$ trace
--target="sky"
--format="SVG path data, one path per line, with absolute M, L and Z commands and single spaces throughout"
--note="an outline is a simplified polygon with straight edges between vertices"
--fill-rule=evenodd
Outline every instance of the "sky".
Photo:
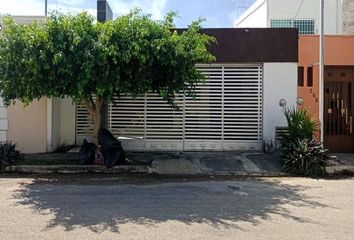
M 248 6 L 252 4 L 255 0 L 108 0 L 115 17 L 125 14 L 135 7 L 142 8 L 143 12 L 152 14 L 153 18 L 157 20 L 163 19 L 163 16 L 168 12 L 177 10 L 179 17 L 176 21 L 176 27 L 187 27 L 192 21 L 201 17 L 207 20 L 202 25 L 205 27 L 233 27 L 233 23 L 242 12 L 246 10 Z M 0 0 L 0 14 L 23 15 L 44 15 L 44 4 L 45 0 Z M 74 14 L 85 10 L 96 17 L 96 6 L 97 0 L 48 0 L 48 11 L 57 10 L 66 13 L 70 13 Z

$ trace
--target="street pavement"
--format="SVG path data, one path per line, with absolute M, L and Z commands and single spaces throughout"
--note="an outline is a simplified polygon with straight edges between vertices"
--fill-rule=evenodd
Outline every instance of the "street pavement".
M 76 239 L 236 239 L 329 239 L 352 240 L 354 235 L 354 178 L 340 179 L 271 178 L 252 179 L 227 177 L 223 178 L 210 177 L 190 178 L 170 178 L 135 176 L 84 175 L 64 176 L 54 177 L 0 177 L 0 240 L 21 240 L 34 239 L 39 240 Z

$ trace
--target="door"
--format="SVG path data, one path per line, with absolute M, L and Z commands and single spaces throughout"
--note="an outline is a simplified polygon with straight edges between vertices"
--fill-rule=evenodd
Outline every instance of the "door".
M 325 87 L 324 106 L 325 110 L 324 115 L 324 141 L 325 147 L 329 149 L 333 152 L 354 152 L 354 137 L 353 124 L 354 102 L 354 67 L 326 67 L 324 75 L 325 83 Z

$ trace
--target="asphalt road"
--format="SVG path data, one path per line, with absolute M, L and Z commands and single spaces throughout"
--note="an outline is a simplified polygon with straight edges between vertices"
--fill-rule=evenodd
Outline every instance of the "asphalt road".
M 108 178 L 104 176 L 97 177 L 43 178 L 0 178 L 0 239 L 5 240 L 46 239 L 50 240 L 61 239 L 69 240 L 76 239 L 236 239 L 354 239 L 354 179 L 328 180 L 319 180 L 299 178 L 267 178 L 255 180 L 239 179 L 165 179 L 143 178 Z

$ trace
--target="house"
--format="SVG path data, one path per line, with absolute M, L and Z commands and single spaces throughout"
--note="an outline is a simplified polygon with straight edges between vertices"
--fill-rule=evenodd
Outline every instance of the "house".
M 324 141 L 325 146 L 334 152 L 354 152 L 354 132 L 353 128 L 354 116 L 354 35 L 328 35 L 324 37 L 324 104 Z M 319 52 L 319 35 L 303 35 L 299 37 L 299 62 L 298 85 L 298 96 L 303 99 L 303 105 L 309 108 L 310 112 L 318 115 L 319 111 Z
M 294 27 L 298 29 L 300 34 L 319 34 L 320 14 L 320 0 L 256 0 L 234 23 L 234 27 L 239 28 L 260 27 L 283 28 Z M 348 6 L 350 1 L 336 0 L 326 0 L 324 6 L 324 34 L 343 34 L 343 12 L 346 13 L 351 9 Z M 346 15 L 345 20 L 350 20 L 348 16 Z
M 324 105 L 324 145 L 334 152 L 354 152 L 354 141 L 353 122 L 354 104 L 353 100 L 354 72 L 354 1 L 340 0 L 332 0 L 324 1 L 324 49 L 324 103 L 319 103 L 319 36 L 317 35 L 319 31 L 319 5 L 320 1 L 284 0 L 258 0 L 235 21 L 234 27 L 259 27 L 282 28 L 286 27 L 297 28 L 299 32 L 298 95 L 303 102 L 303 106 L 308 107 L 311 113 L 318 116 L 320 104 Z
M 125 149 L 133 151 L 193 151 L 200 150 L 229 151 L 244 150 L 261 151 L 263 142 L 275 142 L 276 128 L 285 126 L 286 122 L 282 112 L 282 105 L 292 106 L 296 104 L 297 88 L 298 36 L 296 29 L 203 29 L 204 32 L 216 37 L 218 43 L 211 46 L 210 50 L 216 57 L 216 62 L 209 64 L 199 63 L 198 67 L 207 78 L 206 83 L 198 85 L 196 89 L 197 96 L 195 100 L 189 97 L 181 95 L 176 101 L 179 105 L 181 110 L 173 110 L 159 97 L 152 93 L 148 93 L 135 99 L 128 96 L 123 97 L 108 105 L 107 114 L 107 128 L 121 140 Z M 25 152 L 41 152 L 50 151 L 63 144 L 80 144 L 84 138 L 90 138 L 92 131 L 92 122 L 87 111 L 78 105 L 74 105 L 70 99 L 44 98 L 25 107 L 20 102 L 6 109 L 6 119 L 8 123 L 6 139 L 18 143 L 19 148 Z
M 24 108 L 22 104 L 19 103 L 8 108 L 5 108 L 0 98 L 0 141 L 12 140 L 21 146 L 25 146 L 21 149 L 37 152 L 45 152 L 46 148 L 41 147 L 46 145 L 43 140 L 46 135 L 46 128 L 44 127 L 46 123 L 46 115 L 45 108 L 47 99 L 41 99 L 40 101 L 36 101 L 26 108 Z M 45 16 L 13 16 L 16 22 L 20 24 L 28 24 L 35 20 L 40 21 L 44 20 Z M 0 25 L 2 25 L 2 16 L 0 16 Z M 1 29 L 0 34 L 1 36 Z
M 204 32 L 216 37 L 218 44 L 211 46 L 210 50 L 216 57 L 216 62 L 209 64 L 199 64 L 198 68 L 207 77 L 207 83 L 196 86 L 197 100 L 184 96 L 176 98 L 181 111 L 175 111 L 159 97 L 154 94 L 148 93 L 134 100 L 130 97 L 123 97 L 115 103 L 108 106 L 108 117 L 107 126 L 123 143 L 124 149 L 136 151 L 187 151 L 204 150 L 225 151 L 246 150 L 261 151 L 263 142 L 274 142 L 275 138 L 276 128 L 285 125 L 285 120 L 279 102 L 283 99 L 287 102 L 287 106 L 292 106 L 296 104 L 297 60 L 297 31 L 293 29 L 203 29 Z M 80 142 L 92 134 L 91 121 L 85 109 L 78 106 L 76 112 L 76 142 Z
M 196 99 L 182 95 L 175 99 L 181 110 L 174 110 L 158 96 L 151 93 L 147 93 L 134 99 L 128 96 L 124 96 L 107 105 L 106 126 L 111 132 L 122 141 L 124 149 L 132 151 L 195 151 L 200 150 L 223 151 L 261 151 L 264 143 L 274 143 L 277 129 L 286 125 L 282 110 L 284 106 L 296 106 L 297 90 L 298 35 L 296 29 L 250 29 L 222 28 L 218 29 L 202 29 L 206 33 L 216 37 L 217 44 L 210 46 L 210 50 L 216 57 L 216 61 L 210 64 L 199 63 L 197 67 L 206 77 L 206 83 L 196 86 Z M 22 152 L 40 152 L 51 151 L 62 145 L 81 144 L 83 139 L 90 139 L 92 132 L 92 121 L 87 111 L 81 106 L 72 103 L 71 99 L 43 98 L 25 107 L 20 102 L 4 110 L 3 119 L 8 125 L 5 130 L 6 139 L 17 143 Z M 105 6 L 98 9 L 104 17 Z

